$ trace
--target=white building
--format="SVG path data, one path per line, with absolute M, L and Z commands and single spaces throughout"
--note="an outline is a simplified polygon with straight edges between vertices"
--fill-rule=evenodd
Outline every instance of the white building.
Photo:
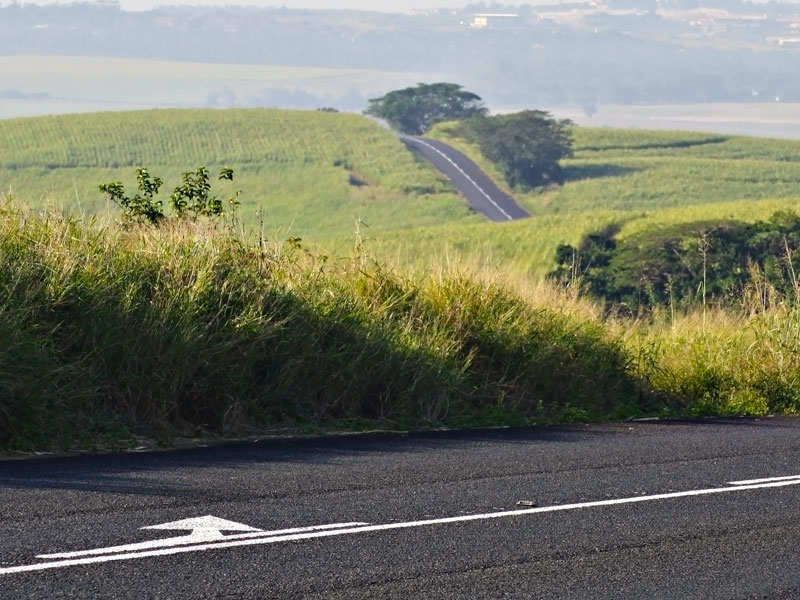
M 510 13 L 483 13 L 474 15 L 470 24 L 471 27 L 480 29 L 512 27 L 518 24 L 520 18 L 518 14 Z

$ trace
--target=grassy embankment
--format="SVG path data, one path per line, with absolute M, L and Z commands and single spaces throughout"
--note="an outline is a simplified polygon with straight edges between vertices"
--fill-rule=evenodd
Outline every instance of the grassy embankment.
M 387 426 L 415 427 L 445 423 L 466 424 L 639 414 L 646 397 L 630 368 L 627 354 L 596 320 L 576 318 L 567 310 L 534 305 L 500 286 L 480 283 L 455 273 L 420 281 L 389 273 L 357 254 L 338 266 L 287 244 L 247 245 L 228 231 L 178 223 L 154 229 L 101 228 L 50 215 L 39 217 L 4 206 L 0 218 L 0 378 L 0 445 L 14 448 L 129 443 L 132 434 L 248 433 L 279 426 L 352 426 L 354 420 Z
M 227 231 L 183 224 L 143 230 L 85 225 L 53 215 L 37 216 L 4 206 L 0 218 L 0 412 L 0 447 L 21 450 L 130 445 L 139 436 L 166 440 L 176 435 L 253 433 L 277 427 L 414 427 L 620 418 L 643 415 L 797 413 L 800 408 L 800 317 L 796 303 L 780 304 L 758 314 L 711 312 L 681 317 L 670 323 L 664 315 L 647 322 L 604 321 L 595 307 L 547 287 L 487 281 L 454 271 L 417 279 L 386 271 L 357 253 L 338 265 L 286 244 L 249 245 Z
M 136 165 L 176 173 L 200 163 L 218 167 L 208 154 L 247 173 L 235 182 L 245 191 L 243 215 L 253 225 L 258 197 L 266 206 L 267 229 L 339 247 L 334 256 L 350 255 L 354 208 L 371 211 L 371 250 L 427 271 L 426 277 L 379 267 L 361 255 L 327 261 L 279 242 L 262 246 L 227 233 L 186 227 L 131 231 L 21 212 L 7 202 L 0 221 L 0 445 L 21 448 L 127 444 L 136 433 L 167 436 L 204 431 L 237 434 L 277 426 L 352 426 L 354 421 L 393 426 L 539 421 L 648 414 L 741 414 L 796 413 L 800 407 L 800 324 L 795 297 L 764 308 L 745 298 L 741 312 L 708 311 L 686 316 L 657 315 L 647 322 L 605 321 L 592 303 L 572 299 L 519 273 L 542 274 L 557 242 L 572 241 L 604 220 L 627 221 L 623 234 L 645 225 L 718 216 L 762 217 L 793 202 L 785 182 L 797 168 L 800 145 L 735 138 L 704 145 L 678 143 L 647 149 L 667 133 L 579 131 L 575 161 L 599 160 L 605 174 L 571 181 L 560 190 L 523 198 L 539 214 L 530 220 L 498 226 L 481 222 L 447 192 L 441 179 L 410 156 L 390 134 L 357 117 L 311 113 L 164 111 L 154 113 L 0 122 L 15 138 L 1 152 L 3 188 L 37 206 L 48 187 L 55 202 L 70 207 L 77 186 L 84 213 L 94 184 L 119 178 L 129 183 Z M 655 185 L 665 211 L 646 203 L 637 209 L 612 203 L 627 178 L 650 173 L 633 187 Z M 680 179 L 669 165 L 684 152 L 710 152 L 720 153 L 706 160 L 724 186 L 697 169 Z M 557 202 L 573 185 L 585 185 L 586 213 L 579 202 Z M 766 184 L 744 167 L 752 160 L 774 174 Z M 282 219 L 296 219 L 300 206 L 314 212 L 289 232 Z M 144 116 L 166 120 L 137 138 Z M 126 133 L 108 139 L 116 121 Z M 641 162 L 636 172 L 623 169 L 632 159 Z M 352 184 L 351 176 L 369 179 L 369 185 Z M 678 140 L 695 139 L 694 134 L 668 134 Z M 432 226 L 444 214 L 456 222 Z M 27 142 L 24 134 L 37 131 L 39 138 Z M 344 158 L 350 170 L 332 164 Z M 276 130 L 283 117 L 292 122 Z

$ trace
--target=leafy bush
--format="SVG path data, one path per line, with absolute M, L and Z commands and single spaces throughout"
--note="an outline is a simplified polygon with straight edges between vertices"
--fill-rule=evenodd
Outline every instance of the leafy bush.
M 614 228 L 586 235 L 579 246 L 561 245 L 556 252 L 557 268 L 549 275 L 564 284 L 581 282 L 592 295 L 603 300 L 611 307 L 623 308 L 633 313 L 658 305 L 686 308 L 714 303 L 726 305 L 740 305 L 746 290 L 754 287 L 764 289 L 765 284 L 779 296 L 795 298 L 798 291 L 796 275 L 800 262 L 796 256 L 800 243 L 800 218 L 795 212 L 776 212 L 769 220 L 752 223 L 737 221 L 701 221 L 648 230 L 621 240 L 614 239 L 617 232 Z
M 126 196 L 124 186 L 120 181 L 100 185 L 99 189 L 111 200 L 123 209 L 123 216 L 128 220 L 157 224 L 165 218 L 162 201 L 155 198 L 163 184 L 161 177 L 151 177 L 147 169 L 139 168 L 136 172 L 139 193 L 131 197 Z M 184 172 L 181 177 L 183 183 L 176 187 L 169 198 L 177 216 L 182 217 L 190 214 L 195 219 L 202 216 L 217 217 L 224 215 L 224 207 L 221 199 L 210 194 L 209 170 L 201 165 L 193 172 Z M 233 181 L 233 169 L 223 167 L 217 180 Z M 239 204 L 237 198 L 241 192 L 237 191 L 234 196 L 228 199 L 229 206 L 234 207 Z

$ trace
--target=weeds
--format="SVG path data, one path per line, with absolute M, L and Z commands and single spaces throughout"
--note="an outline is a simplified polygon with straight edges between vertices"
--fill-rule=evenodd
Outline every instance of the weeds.
M 599 419 L 620 401 L 637 402 L 640 390 L 629 372 L 627 352 L 595 323 L 583 323 L 550 308 L 533 306 L 501 285 L 476 281 L 456 273 L 437 278 L 411 279 L 386 270 L 361 254 L 335 263 L 304 249 L 300 243 L 250 245 L 228 231 L 189 221 L 165 221 L 160 227 L 106 228 L 53 214 L 38 216 L 8 208 L 0 216 L 0 259 L 6 267 L 0 277 L 3 353 L 0 365 L 0 444 L 12 448 L 81 445 L 84 439 L 119 442 L 122 432 L 154 436 L 241 433 L 276 426 L 317 426 L 339 422 L 371 422 L 392 426 L 419 427 L 507 415 L 537 421 L 557 419 L 572 407 Z

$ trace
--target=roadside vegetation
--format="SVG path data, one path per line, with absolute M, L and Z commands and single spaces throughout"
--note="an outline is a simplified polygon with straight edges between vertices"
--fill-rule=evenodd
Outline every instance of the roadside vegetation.
M 574 157 L 561 160 L 565 184 L 513 191 L 535 213 L 531 219 L 499 225 L 470 214 L 441 178 L 384 129 L 362 117 L 331 112 L 229 111 L 165 111 L 0 121 L 0 131 L 11 142 L 0 150 L 4 197 L 0 209 L 0 447 L 7 450 L 126 447 L 143 438 L 169 443 L 176 436 L 235 435 L 271 431 L 521 424 L 651 416 L 799 413 L 800 407 L 800 299 L 796 271 L 800 143 L 702 134 L 573 129 Z M 504 182 L 503 171 L 448 123 L 432 131 L 469 153 Z M 644 271 L 671 276 L 628 293 L 626 286 Z M 168 189 L 172 214 L 165 213 L 155 190 Z M 220 173 L 219 194 L 211 194 L 210 174 Z M 578 252 L 590 259 L 573 271 Z M 49 196 L 36 185 L 55 185 Z
M 388 270 L 355 248 L 348 260 L 334 261 L 305 250 L 299 241 L 248 243 L 219 223 L 172 218 L 156 226 L 102 226 L 51 213 L 25 213 L 6 202 L 0 214 L 0 445 L 8 451 L 131 446 L 143 437 L 167 443 L 176 436 L 253 434 L 280 428 L 299 430 L 522 424 L 646 416 L 795 413 L 800 409 L 800 335 L 797 303 L 787 297 L 766 307 L 754 304 L 738 312 L 716 308 L 675 316 L 661 310 L 647 319 L 606 318 L 600 306 L 547 284 L 531 285 L 475 271 L 443 269 L 422 278 Z
M 248 244 L 221 225 L 174 218 L 154 225 L 100 227 L 50 213 L 38 216 L 5 204 L 0 215 L 0 349 L 0 444 L 7 448 L 29 449 L 88 444 L 127 444 L 134 435 L 244 434 L 279 427 L 349 426 L 355 422 L 398 427 L 560 420 L 574 414 L 596 419 L 609 414 L 639 414 L 644 395 L 632 373 L 626 351 L 593 320 L 581 320 L 562 309 L 534 305 L 499 284 L 474 280 L 459 272 L 419 280 L 388 271 L 355 250 L 348 260 L 336 263 L 305 251 L 298 242 Z

